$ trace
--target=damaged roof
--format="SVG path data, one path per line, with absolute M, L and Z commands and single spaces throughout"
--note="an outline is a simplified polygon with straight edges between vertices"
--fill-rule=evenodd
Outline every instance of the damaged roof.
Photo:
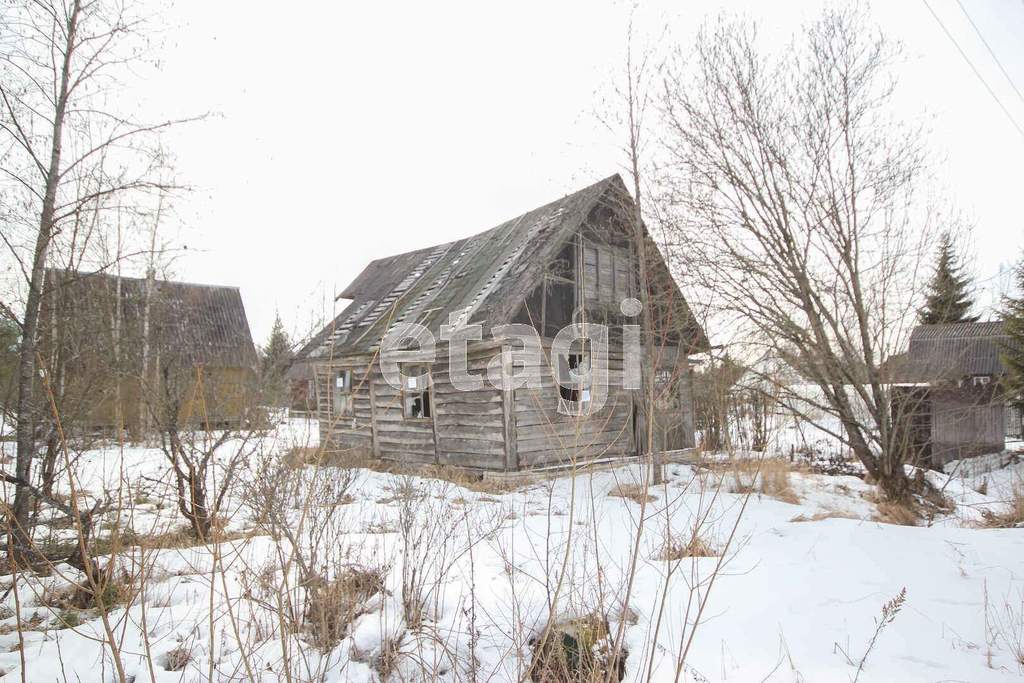
M 463 239 L 372 261 L 339 296 L 352 302 L 298 352 L 297 360 L 313 360 L 374 351 L 390 330 L 402 323 L 418 323 L 436 333 L 445 323 L 479 323 L 486 327 L 508 322 L 539 281 L 543 270 L 564 242 L 580 229 L 596 207 L 632 201 L 620 177 L 615 175 L 477 234 Z M 695 350 L 705 350 L 709 342 L 687 306 L 674 280 L 669 277 L 675 295 L 671 298 L 682 303 L 683 311 L 676 319 L 685 319 Z M 668 268 L 659 257 L 653 271 L 668 276 Z

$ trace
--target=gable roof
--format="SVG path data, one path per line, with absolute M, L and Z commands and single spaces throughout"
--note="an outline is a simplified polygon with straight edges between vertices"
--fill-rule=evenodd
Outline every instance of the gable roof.
M 929 325 L 919 325 L 912 330 L 907 352 L 893 357 L 889 364 L 892 380 L 898 383 L 929 383 L 943 381 L 955 381 L 967 376 L 984 375 L 998 376 L 1006 372 L 1001 360 L 1001 356 L 1010 340 L 1001 321 L 987 322 L 969 322 Z
M 353 301 L 297 353 L 297 360 L 325 358 L 372 351 L 395 325 L 412 321 L 436 331 L 454 317 L 459 323 L 478 322 L 488 326 L 509 321 L 561 245 L 584 224 L 593 209 L 603 203 L 621 204 L 632 201 L 619 175 L 615 175 L 470 237 L 373 261 L 339 296 Z M 694 350 L 705 350 L 708 344 L 705 334 L 691 313 L 659 254 L 652 272 L 666 276 L 682 309 L 677 318 L 689 332 Z
M 208 285 L 155 279 L 150 299 L 148 332 L 151 353 L 188 365 L 201 364 L 220 367 L 255 367 L 256 354 L 239 288 L 235 287 Z M 70 316 L 57 316 L 55 321 L 68 320 L 73 316 L 76 330 L 81 334 L 95 325 L 109 328 L 109 322 L 116 309 L 121 313 L 121 339 L 141 342 L 145 307 L 146 279 L 94 273 L 48 269 L 46 275 L 46 296 L 51 307 L 61 300 L 70 306 Z M 118 296 L 121 304 L 115 306 Z

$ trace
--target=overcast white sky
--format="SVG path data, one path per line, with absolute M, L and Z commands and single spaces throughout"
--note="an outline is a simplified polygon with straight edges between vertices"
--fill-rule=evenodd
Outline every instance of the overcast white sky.
M 619 170 L 615 141 L 595 123 L 592 115 L 622 60 L 629 4 L 578 2 L 462 3 L 379 3 L 291 2 L 286 5 L 180 0 L 165 15 L 170 24 L 160 72 L 136 89 L 144 109 L 156 118 L 210 111 L 217 116 L 174 132 L 169 139 L 179 174 L 198 190 L 176 204 L 189 254 L 175 263 L 175 275 L 186 280 L 241 286 L 256 343 L 263 343 L 277 309 L 291 330 L 303 333 L 369 260 L 476 233 Z M 1024 223 L 1020 208 L 1024 187 L 1024 136 L 1016 130 L 920 0 L 874 3 L 874 20 L 907 46 L 898 107 L 903 116 L 928 120 L 945 190 L 974 224 L 973 266 L 977 277 L 990 281 L 1024 249 Z M 816 0 L 765 3 L 739 1 L 642 3 L 636 16 L 642 31 L 668 22 L 673 40 L 685 43 L 697 25 L 720 10 L 746 13 L 775 35 L 787 36 L 822 5 Z M 1024 0 L 961 0 L 1020 91 L 1024 91 Z M 1024 99 L 1012 88 L 954 0 L 928 1 L 1020 126 L 1024 129 Z

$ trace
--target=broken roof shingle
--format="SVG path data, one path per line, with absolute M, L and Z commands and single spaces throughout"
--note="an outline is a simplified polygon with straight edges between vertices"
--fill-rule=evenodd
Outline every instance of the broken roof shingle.
M 487 326 L 507 322 L 537 282 L 540 272 L 564 241 L 579 229 L 594 208 L 603 200 L 621 201 L 629 195 L 617 174 L 478 234 L 467 238 L 372 261 L 339 296 L 353 301 L 298 352 L 297 359 L 331 358 L 354 353 L 367 353 L 378 347 L 383 337 L 399 323 L 418 323 L 436 332 L 454 316 L 460 323 L 478 322 Z M 694 347 L 706 348 L 708 340 L 687 307 L 684 311 L 695 338 Z

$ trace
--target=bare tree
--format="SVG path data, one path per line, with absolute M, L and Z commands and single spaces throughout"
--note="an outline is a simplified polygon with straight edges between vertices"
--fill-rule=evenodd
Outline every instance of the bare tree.
M 810 404 L 828 416 L 816 425 L 847 444 L 889 498 L 903 498 L 910 484 L 904 470 L 905 450 L 893 425 L 885 362 L 903 343 L 914 312 L 915 280 L 928 241 L 922 224 L 929 216 L 918 204 L 916 191 L 926 165 L 918 131 L 894 121 L 885 111 L 895 84 L 889 70 L 900 48 L 868 25 L 860 8 L 831 8 L 806 28 L 798 40 L 774 58 L 759 49 L 754 25 L 722 19 L 699 32 L 690 63 L 674 68 L 665 89 L 666 150 L 675 181 L 671 192 L 679 213 L 679 238 L 692 276 L 704 288 L 715 291 L 723 315 L 765 351 L 787 362 L 815 388 L 801 396 L 784 390 L 781 399 L 798 410 Z
M 659 258 L 655 244 L 649 239 L 645 228 L 643 207 L 646 197 L 644 190 L 649 123 L 647 117 L 652 105 L 653 83 L 659 68 L 650 49 L 636 49 L 632 17 L 628 28 L 623 78 L 614 86 L 612 99 L 598 115 L 599 120 L 614 135 L 618 137 L 632 200 L 620 208 L 631 231 L 632 248 L 637 258 L 638 298 L 641 304 L 641 330 L 640 399 L 637 409 L 642 418 L 642 442 L 651 459 L 651 484 L 661 484 L 663 476 L 662 459 L 654 445 L 655 427 L 655 365 L 656 319 L 651 299 L 652 279 L 650 271 L 652 260 Z
M 24 298 L 17 374 L 18 396 L 13 410 L 17 425 L 16 490 L 13 511 L 14 545 L 24 549 L 31 501 L 32 460 L 36 446 L 35 419 L 46 410 L 37 381 L 39 317 L 47 258 L 70 225 L 81 220 L 84 213 L 110 210 L 133 193 L 157 189 L 152 172 L 159 163 L 159 153 L 150 141 L 171 122 L 141 125 L 118 115 L 112 104 L 119 77 L 145 57 L 149 26 L 129 3 L 100 0 L 41 0 L 8 4 L 0 15 L 0 138 L 4 189 L 3 218 L 13 229 L 4 231 L 3 240 L 24 278 Z
M 246 391 L 259 395 L 252 382 L 209 379 L 201 364 L 190 364 L 165 354 L 157 367 L 157 378 L 144 379 L 144 398 L 150 422 L 159 433 L 161 449 L 170 467 L 175 487 L 178 508 L 196 539 L 207 543 L 214 537 L 225 500 L 235 483 L 239 472 L 261 446 L 269 427 L 254 401 L 240 398 Z M 216 425 L 211 415 L 217 403 L 233 402 L 237 416 L 229 423 Z

